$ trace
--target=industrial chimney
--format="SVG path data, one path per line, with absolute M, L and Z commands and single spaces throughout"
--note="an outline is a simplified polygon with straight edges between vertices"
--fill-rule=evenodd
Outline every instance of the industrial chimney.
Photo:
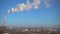
M 6 16 L 4 16 L 4 27 L 6 27 Z

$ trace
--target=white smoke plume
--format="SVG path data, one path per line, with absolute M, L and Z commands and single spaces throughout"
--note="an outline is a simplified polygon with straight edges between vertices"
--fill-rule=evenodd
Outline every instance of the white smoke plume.
M 32 8 L 32 3 L 29 2 L 29 0 L 27 0 L 26 5 L 26 10 L 28 10 Z
M 40 2 L 42 1 L 46 2 L 44 4 L 47 6 L 45 7 L 50 7 L 51 6 L 49 2 L 49 0 L 33 0 L 32 4 L 31 2 L 30 4 L 29 0 L 27 0 L 26 4 L 23 3 L 19 4 L 18 4 L 16 8 L 12 8 L 8 10 L 9 11 L 5 13 L 4 18 L 4 23 L 5 25 L 3 26 L 6 26 L 6 14 L 8 14 L 14 12 L 18 12 L 26 10 L 34 9 L 38 9 L 42 3 Z
M 35 9 L 37 9 L 41 3 L 41 0 L 33 0 L 33 4 Z
M 48 2 L 51 0 L 45 0 L 45 3 L 46 7 L 51 7 L 51 4 Z
M 7 13 L 16 12 L 18 12 L 26 10 L 34 9 L 38 9 L 41 4 L 41 1 L 42 1 L 46 2 L 44 4 L 47 6 L 45 7 L 50 7 L 51 6 L 49 2 L 49 0 L 32 0 L 34 1 L 31 3 L 30 4 L 29 0 L 27 0 L 26 4 L 22 3 L 17 5 L 17 6 L 18 7 L 9 9 Z
M 40 3 L 40 0 L 33 0 L 33 3 L 30 3 L 29 0 L 27 0 L 26 4 L 22 3 L 17 5 L 17 6 L 18 7 L 9 9 L 7 13 L 15 12 L 19 12 L 25 10 L 29 10 L 34 8 L 37 9 Z

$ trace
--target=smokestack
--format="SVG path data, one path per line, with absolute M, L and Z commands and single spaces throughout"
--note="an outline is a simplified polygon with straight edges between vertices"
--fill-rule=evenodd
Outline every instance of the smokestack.
M 6 27 L 6 16 L 4 16 L 4 27 Z

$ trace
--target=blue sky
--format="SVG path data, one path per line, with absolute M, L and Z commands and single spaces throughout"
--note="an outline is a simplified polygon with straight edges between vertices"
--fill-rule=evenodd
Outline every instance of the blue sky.
M 41 7 L 40 5 L 38 9 L 31 9 L 27 11 L 25 10 L 20 12 L 16 12 L 10 13 L 6 15 L 6 22 L 7 26 L 15 26 L 13 25 L 22 26 L 56 26 L 60 24 L 59 20 L 60 10 L 59 11 L 60 7 L 59 9 L 60 6 L 58 2 L 56 1 L 51 0 L 50 2 L 51 6 L 50 8 L 46 8 L 46 7 L 42 5 L 44 3 L 41 3 Z M 3 24 L 4 22 L 4 15 L 7 11 L 13 7 L 14 8 L 18 5 L 16 4 L 22 3 L 26 3 L 27 0 L 0 0 L 0 23 Z M 30 0 L 30 2 L 34 2 L 31 0 Z

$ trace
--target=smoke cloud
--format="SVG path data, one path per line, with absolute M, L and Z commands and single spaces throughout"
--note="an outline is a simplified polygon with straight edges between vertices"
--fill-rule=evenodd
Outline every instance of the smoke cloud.
M 51 7 L 51 5 L 49 1 L 51 0 L 45 0 L 45 3 L 46 7 Z
M 6 26 L 6 15 L 13 12 L 18 12 L 26 10 L 34 9 L 38 9 L 42 3 L 43 2 L 45 3 L 43 4 L 47 7 L 51 7 L 51 3 L 50 5 L 49 0 L 33 0 L 32 4 L 31 2 L 30 4 L 29 0 L 27 0 L 26 4 L 23 3 L 19 4 L 14 8 L 9 9 L 8 12 L 5 13 L 4 18 L 4 26 Z
M 26 10 L 34 9 L 38 9 L 41 4 L 41 1 L 44 1 L 44 3 L 46 7 L 50 7 L 51 6 L 49 2 L 49 0 L 32 0 L 34 1 L 31 3 L 30 4 L 29 0 L 27 0 L 26 4 L 22 3 L 17 5 L 17 6 L 18 7 L 9 9 L 7 13 L 16 12 L 18 12 Z

